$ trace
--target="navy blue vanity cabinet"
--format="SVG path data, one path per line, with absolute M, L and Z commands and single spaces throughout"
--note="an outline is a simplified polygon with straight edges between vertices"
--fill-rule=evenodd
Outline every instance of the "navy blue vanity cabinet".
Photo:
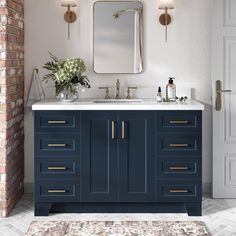
M 191 216 L 201 216 L 202 190 L 202 111 L 147 111 L 139 110 L 137 111 L 35 111 L 35 120 L 35 216 L 42 216 L 47 215 L 51 212 L 114 213 L 156 213 L 160 212 L 179 213 L 187 212 Z
M 147 202 L 154 201 L 155 197 L 155 159 L 154 154 L 155 150 L 154 131 L 153 127 L 155 124 L 155 112 L 123 111 L 118 112 L 114 111 L 87 111 L 82 113 L 82 147 L 83 145 L 81 162 L 82 176 L 82 202 Z
M 120 111 L 119 114 L 119 201 L 122 202 L 155 202 L 155 138 L 155 112 L 151 111 Z
M 80 196 L 81 192 L 80 187 L 80 178 L 81 138 L 81 129 L 80 112 L 76 111 L 37 111 L 35 114 L 35 134 L 34 138 L 35 168 L 35 216 L 41 216 L 48 215 L 51 208 L 54 203 L 62 203 L 80 202 Z
M 118 202 L 118 131 L 117 112 L 113 111 L 84 111 L 82 114 L 82 148 L 81 171 L 82 179 L 81 186 L 82 202 Z
M 157 142 L 157 179 L 156 183 L 157 193 L 157 202 L 183 203 L 189 215 L 197 216 L 201 215 L 202 209 L 201 203 L 202 201 L 202 111 L 157 111 L 157 128 L 156 132 Z

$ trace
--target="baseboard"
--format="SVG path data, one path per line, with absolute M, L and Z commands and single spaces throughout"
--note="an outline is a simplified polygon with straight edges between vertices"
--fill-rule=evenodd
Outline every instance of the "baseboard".
M 211 195 L 212 193 L 212 183 L 203 183 L 202 187 L 204 188 L 202 188 L 203 194 Z
M 33 194 L 34 192 L 34 183 L 24 183 L 24 193 L 27 194 Z
M 212 184 L 210 183 L 203 183 L 202 188 L 203 194 L 206 194 L 211 195 L 212 193 Z M 28 194 L 32 194 L 34 191 L 34 183 L 25 183 L 24 186 L 24 193 Z

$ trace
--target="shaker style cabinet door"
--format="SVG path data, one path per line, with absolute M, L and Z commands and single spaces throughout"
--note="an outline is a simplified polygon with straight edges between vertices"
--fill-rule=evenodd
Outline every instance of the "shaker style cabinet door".
M 81 142 L 82 146 L 81 165 L 81 198 L 82 202 L 114 202 L 118 201 L 118 158 L 117 154 L 118 138 L 118 133 L 117 112 L 111 111 L 84 111 L 82 114 L 82 131 Z
M 149 202 L 155 200 L 155 126 L 155 112 L 151 111 L 121 111 L 119 114 L 119 185 L 119 202 Z

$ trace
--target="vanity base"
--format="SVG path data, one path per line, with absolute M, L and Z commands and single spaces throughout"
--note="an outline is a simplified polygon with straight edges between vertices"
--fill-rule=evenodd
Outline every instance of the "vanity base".
M 54 204 L 50 203 L 35 203 L 35 216 L 48 216 L 49 212 L 50 213 L 52 205 Z
M 139 203 L 63 203 L 45 204 L 39 203 L 41 204 L 35 204 L 35 216 L 46 216 L 50 213 L 188 213 L 189 216 L 201 216 L 202 212 L 202 202 L 196 203 Z
M 185 203 L 185 207 L 186 211 L 187 212 L 189 216 L 202 216 L 202 203 L 200 202 L 198 203 Z
M 35 116 L 35 143 L 34 147 L 35 153 L 35 216 L 45 216 L 51 213 L 186 213 L 190 216 L 201 216 L 202 188 L 202 111 L 172 110 L 168 111 L 158 110 L 81 110 L 61 110 L 55 111 L 36 111 Z

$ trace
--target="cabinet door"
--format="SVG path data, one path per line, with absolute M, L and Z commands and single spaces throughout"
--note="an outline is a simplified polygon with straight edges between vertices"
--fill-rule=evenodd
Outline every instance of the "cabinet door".
M 81 139 L 82 143 L 81 172 L 81 194 L 83 202 L 116 202 L 118 199 L 118 162 L 117 149 L 118 145 L 117 128 L 118 123 L 116 122 L 117 112 L 109 111 L 84 111 L 82 114 L 82 134 Z
M 147 202 L 154 201 L 155 197 L 155 126 L 155 112 L 151 111 L 123 111 L 119 113 L 119 134 L 120 138 L 119 145 L 119 201 L 124 202 Z

